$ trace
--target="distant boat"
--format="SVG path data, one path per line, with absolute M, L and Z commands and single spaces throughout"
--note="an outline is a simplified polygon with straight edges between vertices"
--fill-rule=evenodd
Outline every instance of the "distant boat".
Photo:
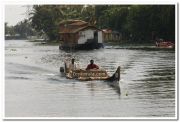
M 174 48 L 175 46 L 175 44 L 170 41 L 160 40 L 158 41 L 156 41 L 156 47 L 163 48 Z
M 48 40 L 49 39 L 45 36 L 43 37 L 42 35 L 41 37 L 37 36 L 28 36 L 28 40 L 30 41 L 37 42 L 41 42 L 41 44 L 46 44 Z
M 46 41 L 47 40 L 42 38 L 38 38 L 34 40 L 40 42 Z

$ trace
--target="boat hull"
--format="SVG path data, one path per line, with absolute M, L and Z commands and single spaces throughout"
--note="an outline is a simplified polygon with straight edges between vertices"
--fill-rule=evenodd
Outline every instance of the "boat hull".
M 86 43 L 84 44 L 77 44 L 73 46 L 69 45 L 60 45 L 59 48 L 61 50 L 90 50 L 103 48 L 105 46 L 101 43 Z
M 65 62 L 65 70 L 62 70 L 62 68 L 60 68 L 60 72 L 63 72 L 65 74 L 66 78 L 70 79 L 74 79 L 82 81 L 98 80 L 108 81 L 109 82 L 119 81 L 120 79 L 120 65 L 117 69 L 115 73 L 111 76 L 109 76 L 107 72 L 104 70 L 99 69 L 97 70 L 86 70 L 80 69 L 74 70 L 70 70 L 67 68 L 67 64 Z
M 167 41 L 164 41 L 160 42 L 156 42 L 156 47 L 161 48 L 174 48 L 175 47 L 174 43 Z
M 84 81 L 100 80 L 105 82 L 114 89 L 115 89 L 118 94 L 121 94 L 120 85 L 119 86 L 120 74 L 120 65 L 117 69 L 115 73 L 111 76 L 109 76 L 105 70 L 87 70 L 89 71 L 80 69 L 78 70 L 73 70 L 75 71 L 71 70 L 69 71 L 65 62 L 65 68 L 63 71 L 62 67 L 60 68 L 61 76 L 65 76 L 68 79 L 74 79 L 76 80 L 86 82 Z

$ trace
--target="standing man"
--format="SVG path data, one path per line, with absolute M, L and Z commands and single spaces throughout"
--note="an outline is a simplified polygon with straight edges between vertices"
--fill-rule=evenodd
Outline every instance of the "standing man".
M 99 65 L 98 67 L 95 63 L 94 65 L 94 60 L 90 60 L 90 64 L 87 66 L 86 70 L 95 69 L 99 69 Z
M 70 63 L 68 68 L 70 69 L 68 70 L 75 70 L 76 68 L 75 60 L 76 59 L 72 58 L 71 63 Z

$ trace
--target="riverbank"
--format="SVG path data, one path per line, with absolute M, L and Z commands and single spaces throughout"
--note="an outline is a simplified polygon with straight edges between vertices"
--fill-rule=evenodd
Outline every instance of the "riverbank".
M 108 42 L 104 43 L 104 48 L 107 49 L 124 49 L 139 50 L 152 50 L 156 51 L 157 50 L 162 50 L 166 51 L 167 50 L 175 50 L 175 48 L 162 48 L 156 47 L 154 43 L 135 43 L 125 42 L 121 43 L 113 42 L 109 42 L 107 43 Z M 51 46 L 59 46 L 59 41 L 56 40 L 52 41 L 48 41 L 36 40 L 31 41 L 33 40 L 29 40 L 30 42 L 34 42 L 38 45 Z
M 114 42 L 110 41 L 108 42 L 104 42 L 104 45 L 107 46 L 119 46 L 126 47 L 141 46 L 154 46 L 154 43 L 140 43 L 126 42 L 122 42 L 118 43 L 120 42 Z M 39 44 L 46 45 L 50 45 L 59 46 L 59 43 L 61 43 L 57 40 L 48 41 L 39 39 L 35 40 L 28 40 L 31 42 L 39 42 Z
M 40 45 L 49 45 L 54 46 L 52 45 L 56 46 L 59 46 L 59 41 L 57 40 L 49 41 L 38 39 L 36 40 L 27 40 L 30 42 L 35 42 L 39 44 Z

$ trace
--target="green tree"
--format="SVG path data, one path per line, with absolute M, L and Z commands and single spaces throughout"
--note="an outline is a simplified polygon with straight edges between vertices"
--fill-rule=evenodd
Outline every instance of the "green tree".
M 34 5 L 33 10 L 30 15 L 31 15 L 31 19 L 32 25 L 36 30 L 47 35 L 51 39 L 49 40 L 54 40 L 58 39 L 59 25 L 60 21 L 65 21 L 69 19 L 79 19 L 84 20 L 88 22 L 101 28 L 109 28 L 121 32 L 124 38 L 131 41 L 136 42 L 149 42 L 156 37 L 173 40 L 175 39 L 175 5 Z
M 5 34 L 15 35 L 14 26 L 8 26 L 8 24 L 9 23 L 5 22 Z
M 27 38 L 27 36 L 31 36 L 35 34 L 35 33 L 32 28 L 30 23 L 29 23 L 27 19 L 24 20 L 15 25 L 14 28 L 15 33 L 20 34 L 21 37 L 23 38 Z
M 30 18 L 32 22 L 32 26 L 38 31 L 42 33 L 48 34 L 47 35 L 50 39 L 51 40 L 56 40 L 58 38 L 59 24 L 62 21 L 70 19 L 79 19 L 81 15 L 81 8 L 84 6 L 80 5 L 46 5 L 37 5 L 33 7 L 33 11 L 29 14 L 33 17 Z
M 132 40 L 136 42 L 136 41 L 141 42 L 147 42 L 155 38 L 152 37 L 153 33 L 154 35 L 155 36 L 161 38 L 174 40 L 175 34 L 174 36 L 175 28 L 175 10 L 173 5 L 136 5 L 131 7 L 127 18 L 127 25 L 126 25 L 128 30 L 133 36 Z

